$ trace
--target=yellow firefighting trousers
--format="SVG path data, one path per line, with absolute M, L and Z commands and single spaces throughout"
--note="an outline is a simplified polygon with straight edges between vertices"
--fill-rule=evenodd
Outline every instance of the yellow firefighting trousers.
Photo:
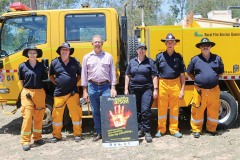
M 201 132 L 204 121 L 204 112 L 207 107 L 207 117 L 206 130 L 212 132 L 216 132 L 216 130 L 218 123 L 218 117 L 220 106 L 220 91 L 219 86 L 217 86 L 211 89 L 203 89 L 196 86 L 194 87 L 193 98 L 193 103 L 191 111 L 191 122 L 192 132 Z M 201 95 L 198 93 L 201 92 Z
M 55 137 L 61 139 L 62 137 L 61 131 L 63 126 L 63 115 L 66 104 L 69 110 L 70 116 L 72 120 L 73 126 L 73 136 L 81 136 L 82 130 L 82 108 L 80 107 L 79 98 L 79 94 L 75 94 L 72 96 L 71 97 L 69 93 L 68 95 L 58 97 L 54 97 L 54 108 L 52 113 L 53 121 L 53 130 L 52 134 L 54 138 Z M 63 106 L 64 102 L 66 102 L 65 105 L 64 104 Z
M 179 96 L 181 84 L 180 82 L 180 78 L 175 78 L 177 79 L 160 79 L 159 82 L 159 89 L 158 108 L 158 131 L 160 131 L 163 135 L 166 131 L 166 124 L 167 118 L 168 108 L 170 109 L 169 122 L 169 129 L 171 134 L 173 134 L 178 131 L 179 131 L 178 124 L 179 104 Z
M 22 92 L 21 93 L 21 101 L 22 105 L 21 108 L 21 112 L 23 119 L 23 121 L 21 131 L 21 143 L 22 145 L 26 145 L 30 143 L 31 139 L 31 135 L 33 135 L 33 137 L 32 137 L 34 141 L 40 140 L 42 137 L 41 132 L 42 134 L 42 125 L 45 109 L 45 102 L 46 94 L 44 90 L 45 89 L 29 89 L 23 88 Z M 32 101 L 27 98 L 26 95 L 26 94 L 30 94 L 31 96 Z M 35 103 L 35 107 L 34 105 Z

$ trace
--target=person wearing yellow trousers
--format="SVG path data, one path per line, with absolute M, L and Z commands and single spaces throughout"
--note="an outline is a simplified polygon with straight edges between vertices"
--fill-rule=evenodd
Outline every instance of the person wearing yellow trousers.
M 187 72 L 190 77 L 194 80 L 194 84 L 193 99 L 191 114 L 191 125 L 193 134 L 195 138 L 199 138 L 202 131 L 202 127 L 204 122 L 204 112 L 207 108 L 207 118 L 206 129 L 212 136 L 217 134 L 216 130 L 218 123 L 218 117 L 220 105 L 220 90 L 218 85 L 219 81 L 219 77 L 223 74 L 224 70 L 224 66 L 221 57 L 217 55 L 210 52 L 210 50 L 216 43 L 212 42 L 207 38 L 202 38 L 200 42 L 196 44 L 196 47 L 201 49 L 201 53 L 193 57 L 190 62 L 188 66 Z
M 56 52 L 61 56 L 56 58 L 52 62 L 50 66 L 49 72 L 49 76 L 51 81 L 55 86 L 54 95 L 54 107 L 52 115 L 53 119 L 53 131 L 52 133 L 53 137 L 51 140 L 52 143 L 55 143 L 63 138 L 61 132 L 63 125 L 63 117 L 65 106 L 67 105 L 72 120 L 73 128 L 73 132 L 74 140 L 77 142 L 81 141 L 82 125 L 82 109 L 80 106 L 79 96 L 78 92 L 77 83 L 80 79 L 81 71 L 81 67 L 79 62 L 74 58 L 69 56 L 74 53 L 74 48 L 71 48 L 69 43 L 64 42 L 61 46 L 59 46 Z
M 172 33 L 167 34 L 166 39 L 161 39 L 161 41 L 165 43 L 166 47 L 166 51 L 159 53 L 156 57 L 156 64 L 158 71 L 159 76 L 159 80 L 158 113 L 158 130 L 154 137 L 158 138 L 161 137 L 165 134 L 166 130 L 166 126 L 168 109 L 168 107 L 170 111 L 169 120 L 169 126 L 170 134 L 178 138 L 182 138 L 182 134 L 179 131 L 178 125 L 179 103 L 179 99 L 182 99 L 184 95 L 185 77 L 185 73 L 186 68 L 182 57 L 179 53 L 175 52 L 174 47 L 176 43 L 181 40 L 175 38 Z
M 46 95 L 44 89 L 43 90 L 44 85 L 42 81 L 48 78 L 47 73 L 43 64 L 37 61 L 37 57 L 38 58 L 42 57 L 42 50 L 38 49 L 34 46 L 30 46 L 23 51 L 23 56 L 28 57 L 27 61 L 19 65 L 18 72 L 19 79 L 21 84 L 22 84 L 23 88 L 21 92 L 21 112 L 23 120 L 21 131 L 21 142 L 23 150 L 26 151 L 30 150 L 31 135 L 35 144 L 39 145 L 43 145 L 45 143 L 42 139 L 42 123 L 44 115 L 45 109 L 45 101 Z

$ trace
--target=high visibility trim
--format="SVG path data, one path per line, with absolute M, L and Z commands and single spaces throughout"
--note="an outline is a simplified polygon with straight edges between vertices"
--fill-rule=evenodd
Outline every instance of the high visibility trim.
M 169 118 L 173 119 L 178 120 L 178 116 L 174 116 L 170 115 Z
M 78 121 L 80 122 L 72 122 L 73 125 L 82 125 L 82 121 Z
M 54 125 L 52 126 L 60 126 L 64 123 L 60 122 L 56 123 L 58 122 L 56 122 L 51 123 Z
M 33 129 L 33 132 L 41 133 L 43 131 L 41 130 Z
M 158 116 L 158 120 L 167 118 L 167 115 L 162 115 L 164 116 Z
M 196 120 L 192 118 L 191 117 L 191 121 L 195 123 L 200 123 L 204 121 L 204 119 Z
M 21 132 L 21 135 L 31 135 L 31 131 L 29 132 Z
M 218 79 L 221 80 L 240 80 L 240 75 L 230 75 L 226 76 L 222 76 Z M 186 76 L 185 79 L 187 81 L 194 81 L 188 76 Z
M 0 73 L 17 73 L 17 70 L 0 70 Z
M 208 118 L 210 117 L 206 118 L 210 121 L 218 123 L 218 119 Z

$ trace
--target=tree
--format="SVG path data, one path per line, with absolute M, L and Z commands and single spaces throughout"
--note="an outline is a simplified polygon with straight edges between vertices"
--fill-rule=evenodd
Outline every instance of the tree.
M 38 0 L 37 3 L 37 8 L 40 9 L 60 9 L 75 8 L 75 7 L 79 2 L 79 0 L 60 0 L 62 1 L 56 0 Z
M 149 1 L 143 0 L 126 0 L 127 6 L 128 25 L 129 31 L 133 31 L 134 26 L 137 26 L 141 25 L 141 8 L 138 7 L 140 6 L 144 6 L 144 18 L 146 25 L 154 25 L 158 24 L 157 14 L 159 10 L 162 0 L 153 0 Z M 116 9 L 120 16 L 123 12 L 123 7 L 124 3 L 120 0 L 80 0 L 81 3 L 88 3 L 92 6 L 90 7 L 111 7 Z M 128 32 L 131 34 L 134 32 Z
M 69 8 L 75 8 L 75 7 L 79 2 L 79 0 L 60 0 L 62 1 L 56 0 L 36 0 L 37 9 L 52 9 Z M 0 5 L 1 3 L 0 9 L 1 13 L 7 12 L 6 11 L 10 8 L 8 8 L 12 2 L 8 0 L 0 0 Z M 19 0 L 17 1 L 21 2 L 27 6 L 30 7 L 30 1 L 32 0 Z
M 12 2 L 8 0 L 0 0 L 0 5 L 1 3 L 0 8 L 0 12 L 1 14 L 8 11 L 9 9 L 9 7 Z M 20 0 L 18 1 L 28 5 L 29 7 L 30 5 L 29 6 L 30 2 L 29 4 L 30 1 L 29 0 Z
M 129 0 L 128 7 L 128 21 L 129 25 L 128 26 L 130 31 L 133 31 L 134 26 L 138 26 L 141 25 L 141 12 L 141 8 L 138 7 L 143 6 L 144 12 L 144 21 L 146 25 L 157 25 L 158 23 L 158 18 L 157 16 L 161 6 L 162 0 L 157 0 L 147 1 L 141 0 L 143 1 L 133 0 Z
M 172 4 L 170 6 L 170 10 L 172 11 L 173 15 L 176 20 L 177 21 L 181 20 L 185 17 L 184 16 L 186 4 L 186 0 L 169 0 L 170 2 L 168 3 Z
M 204 0 L 187 0 L 186 4 L 186 11 L 187 13 L 193 10 L 194 14 L 199 14 L 203 16 L 205 18 L 207 18 L 207 13 L 213 10 L 226 10 L 228 6 L 238 6 L 240 5 L 240 1 L 238 0 Z M 238 10 L 233 10 L 233 17 L 240 17 L 240 11 Z

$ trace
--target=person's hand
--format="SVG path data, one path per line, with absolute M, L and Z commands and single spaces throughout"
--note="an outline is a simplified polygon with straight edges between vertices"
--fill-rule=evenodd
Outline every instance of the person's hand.
M 129 93 L 128 89 L 125 89 L 124 94 L 124 95 L 128 95 Z
M 153 93 L 153 97 L 155 100 L 158 96 L 158 90 L 154 89 Z
M 111 89 L 110 92 L 111 97 L 116 97 L 117 93 L 115 89 Z
M 184 91 L 181 90 L 179 94 L 179 99 L 183 99 L 184 95 Z
M 84 101 L 89 102 L 89 98 L 88 93 L 87 91 L 83 91 L 83 95 Z
M 118 127 L 125 126 L 127 122 L 127 118 L 128 119 L 130 115 L 124 116 L 124 106 L 118 105 L 114 105 L 114 113 L 112 113 L 111 109 L 109 112 L 113 121 L 115 127 Z

